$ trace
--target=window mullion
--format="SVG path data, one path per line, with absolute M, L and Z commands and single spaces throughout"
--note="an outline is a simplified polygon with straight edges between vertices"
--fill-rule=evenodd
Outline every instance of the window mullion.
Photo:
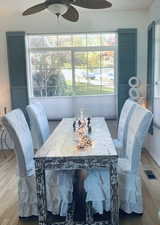
M 75 61 L 74 56 L 74 52 L 72 49 L 71 53 L 71 57 L 72 67 L 72 89 L 74 93 L 75 96 L 75 91 L 76 87 L 75 89 L 76 82 L 75 75 Z
M 89 85 L 88 84 L 88 76 L 89 78 L 88 73 L 89 68 L 88 63 L 88 49 L 87 52 L 87 72 L 86 70 L 87 76 L 87 90 Z
M 102 50 L 100 46 L 100 93 L 102 93 Z

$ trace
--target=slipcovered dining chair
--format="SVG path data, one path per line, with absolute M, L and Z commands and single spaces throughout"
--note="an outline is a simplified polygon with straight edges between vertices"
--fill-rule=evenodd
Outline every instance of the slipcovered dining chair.
M 121 112 L 118 127 L 118 132 L 117 139 L 113 139 L 114 144 L 118 154 L 120 157 L 125 156 L 125 151 L 126 137 L 128 125 L 128 122 L 131 116 L 133 111 L 137 104 L 137 103 L 131 100 L 132 99 L 127 99 L 124 104 Z M 81 187 L 82 186 L 87 173 L 86 172 L 85 170 L 80 170 L 79 175 L 79 179 Z M 95 174 L 96 175 L 96 173 L 91 175 L 92 176 L 94 176 L 91 179 L 95 180 L 94 179 Z M 79 188 L 82 189 L 82 188 L 83 187 Z
M 119 190 L 120 208 L 124 211 L 129 214 L 133 212 L 139 214 L 143 213 L 143 204 L 141 184 L 140 168 L 141 162 L 141 152 L 144 139 L 147 133 L 152 120 L 152 113 L 146 109 L 142 108 L 142 107 L 138 105 L 133 112 L 131 117 L 128 123 L 128 127 L 126 139 L 126 157 L 118 159 Z M 91 202 L 95 212 L 102 214 L 104 210 L 109 212 L 110 208 L 110 187 L 109 170 L 105 169 L 96 169 L 88 171 L 88 176 L 85 181 L 85 189 L 87 193 L 86 201 Z
M 127 131 L 128 127 L 128 122 L 136 105 L 136 104 L 133 100 L 129 99 L 127 99 L 124 104 L 121 112 L 118 125 L 118 129 L 117 138 L 113 140 L 115 146 L 118 154 L 120 156 L 124 156 L 125 153 L 123 152 L 125 144 Z
M 126 147 L 126 157 L 124 158 L 120 158 L 118 161 L 119 184 L 120 204 L 120 208 L 127 213 L 131 213 L 134 212 L 139 214 L 143 213 L 143 200 L 142 196 L 141 177 L 140 171 L 141 167 L 141 152 L 145 137 L 147 134 L 153 117 L 152 113 L 148 110 L 138 105 L 137 105 L 129 122 L 128 127 Z
M 38 149 L 41 147 L 48 138 L 50 134 L 50 131 L 47 116 L 46 112 L 43 106 L 39 103 L 36 103 L 28 105 L 26 109 L 29 116 L 31 129 L 32 136 L 33 138 L 34 146 Z
M 37 196 L 36 192 L 35 171 L 35 166 L 33 157 L 34 157 L 32 140 L 30 131 L 28 125 L 26 121 L 23 113 L 20 109 L 16 109 L 6 114 L 2 119 L 4 125 L 8 131 L 15 145 L 15 150 L 17 161 L 18 182 L 19 214 L 20 217 L 29 217 L 33 215 L 38 215 L 37 208 Z M 57 172 L 56 171 L 53 177 L 53 171 L 46 171 L 46 177 L 47 203 L 47 207 L 49 211 L 56 215 L 67 216 L 68 204 L 72 202 L 72 177 L 68 174 L 63 171 Z
M 38 103 L 34 103 L 27 106 L 26 108 L 30 121 L 31 131 L 33 139 L 34 142 L 35 140 L 35 146 L 39 149 L 45 142 L 48 138 L 50 134 L 49 126 L 46 112 L 42 104 Z M 59 190 L 54 188 L 53 189 L 49 188 L 50 192 L 51 190 L 52 199 L 57 199 L 58 204 L 60 204 L 61 204 L 62 211 L 63 212 L 59 214 L 64 215 L 63 210 L 67 211 L 68 206 L 68 202 L 67 198 L 66 191 L 70 190 L 69 195 L 69 199 L 73 200 L 72 199 L 72 171 L 58 171 L 56 172 L 52 169 L 48 175 L 49 183 L 50 186 L 52 184 L 53 188 L 57 182 L 62 184 Z M 48 201 L 48 209 L 54 213 L 52 214 L 57 214 L 56 210 L 55 212 L 53 211 L 54 205 L 56 205 L 57 203 L 54 201 Z M 58 198 L 59 194 L 63 197 L 63 203 L 59 202 Z M 57 172 L 58 176 L 55 176 Z M 48 191 L 47 194 L 49 193 Z

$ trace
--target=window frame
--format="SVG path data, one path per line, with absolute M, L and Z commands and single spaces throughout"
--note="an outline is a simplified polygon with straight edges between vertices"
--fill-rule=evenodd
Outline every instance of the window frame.
M 36 33 L 38 34 L 32 34 L 28 33 L 26 36 L 26 50 L 27 70 L 27 76 L 28 90 L 29 98 L 57 98 L 66 98 L 73 97 L 98 96 L 113 95 L 117 95 L 117 77 L 118 53 L 117 55 L 118 49 L 118 33 L 114 31 L 103 31 L 105 32 L 101 32 L 73 33 L 64 33 L 42 34 Z M 70 51 L 71 53 L 71 57 L 72 69 L 71 67 L 72 73 L 72 86 L 73 90 L 76 87 L 75 82 L 75 59 L 74 55 L 77 51 L 78 52 L 102 51 L 113 51 L 114 53 L 114 67 L 113 65 L 114 73 L 114 89 L 113 93 L 103 94 L 96 94 L 90 95 L 92 94 L 84 95 L 79 95 L 75 94 L 71 95 L 65 95 L 57 96 L 59 95 L 49 96 L 34 96 L 33 91 L 34 90 L 33 85 L 32 72 L 31 74 L 32 69 L 31 68 L 30 53 L 54 51 Z M 68 47 L 62 47 L 34 48 L 30 48 L 29 45 L 29 36 L 52 36 L 58 35 L 56 36 L 63 35 L 79 35 L 96 34 L 106 34 L 113 33 L 115 34 L 116 42 L 115 46 L 96 46 Z M 111 67 L 99 67 L 100 70 L 106 68 L 113 68 Z

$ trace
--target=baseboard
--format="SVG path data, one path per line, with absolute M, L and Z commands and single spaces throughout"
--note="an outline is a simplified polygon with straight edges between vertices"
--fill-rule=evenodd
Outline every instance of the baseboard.
M 147 152 L 150 156 L 157 166 L 158 167 L 160 168 L 160 162 L 158 163 L 155 159 L 150 152 L 151 151 L 148 151 L 146 147 L 143 148 L 145 152 L 146 150 Z

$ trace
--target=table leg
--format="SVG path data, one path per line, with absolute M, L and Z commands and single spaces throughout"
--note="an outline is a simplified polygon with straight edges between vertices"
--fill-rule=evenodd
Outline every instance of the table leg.
M 110 168 L 110 185 L 111 201 L 111 225 L 119 225 L 119 212 L 118 195 L 118 183 L 117 166 L 117 158 L 115 161 L 111 163 Z
M 65 225 L 73 225 L 74 223 L 73 219 L 74 217 L 74 210 L 75 206 L 74 202 L 70 203 L 69 203 L 67 216 L 66 219 Z
M 37 201 L 39 217 L 39 225 L 47 225 L 47 205 L 46 192 L 45 175 L 45 162 L 42 160 L 36 159 L 35 162 L 36 179 L 37 191 Z
M 92 206 L 92 202 L 88 202 L 87 204 L 86 202 L 86 225 L 90 225 L 94 224 L 93 213 Z

